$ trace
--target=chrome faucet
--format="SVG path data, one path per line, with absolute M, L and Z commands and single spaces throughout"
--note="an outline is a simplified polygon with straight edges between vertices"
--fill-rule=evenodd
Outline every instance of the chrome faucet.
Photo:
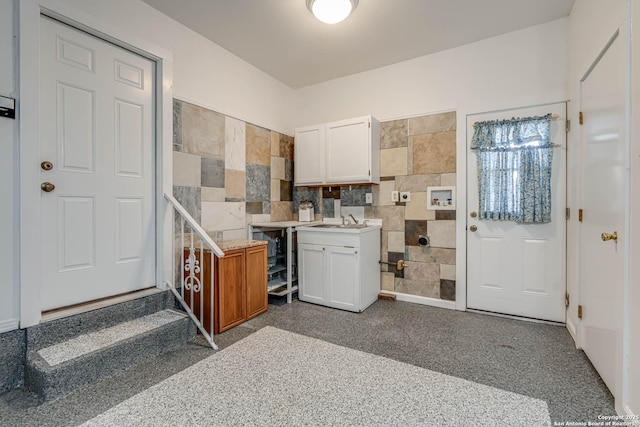
M 349 215 L 353 220 L 355 224 L 359 224 L 355 217 L 350 213 Z

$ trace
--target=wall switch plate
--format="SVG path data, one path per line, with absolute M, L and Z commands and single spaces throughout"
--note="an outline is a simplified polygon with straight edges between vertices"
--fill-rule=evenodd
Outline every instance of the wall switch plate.
M 365 202 L 368 203 L 372 203 L 372 193 L 365 193 Z
M 394 202 L 399 202 L 399 192 L 397 191 L 392 191 L 391 200 Z
M 410 200 L 410 192 L 401 192 L 400 195 L 401 202 L 409 202 Z

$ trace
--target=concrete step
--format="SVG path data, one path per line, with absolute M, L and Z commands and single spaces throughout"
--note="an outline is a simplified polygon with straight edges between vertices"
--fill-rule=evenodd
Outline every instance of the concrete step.
M 37 393 L 46 401 L 53 400 L 86 385 L 143 361 L 185 344 L 191 338 L 196 335 L 196 328 L 185 313 L 171 309 L 166 309 L 98 330 L 83 333 L 52 345 L 27 352 L 25 371 L 25 385 L 31 390 Z

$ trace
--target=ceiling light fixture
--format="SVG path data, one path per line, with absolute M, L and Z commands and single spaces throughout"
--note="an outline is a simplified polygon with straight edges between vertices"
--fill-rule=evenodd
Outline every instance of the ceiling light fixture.
M 306 0 L 307 7 L 316 18 L 321 21 L 328 24 L 334 24 L 342 21 L 347 18 L 356 7 L 358 3 L 358 0 Z

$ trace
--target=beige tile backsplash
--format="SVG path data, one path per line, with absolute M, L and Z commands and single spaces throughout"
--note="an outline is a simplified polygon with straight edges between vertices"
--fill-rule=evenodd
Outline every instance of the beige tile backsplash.
M 374 206 L 364 212 L 369 216 L 383 219 L 381 260 L 405 258 L 406 266 L 404 272 L 397 272 L 389 265 L 389 272 L 382 272 L 382 289 L 432 298 L 452 298 L 455 293 L 450 287 L 455 285 L 455 271 L 456 253 L 455 248 L 456 216 L 454 211 L 437 217 L 446 219 L 436 219 L 436 211 L 427 209 L 427 187 L 456 185 L 456 112 L 449 112 L 381 123 L 381 174 L 384 180 L 373 188 Z M 397 204 L 390 199 L 392 190 L 411 192 L 411 201 Z M 431 241 L 431 247 L 417 247 L 417 234 L 425 231 Z

